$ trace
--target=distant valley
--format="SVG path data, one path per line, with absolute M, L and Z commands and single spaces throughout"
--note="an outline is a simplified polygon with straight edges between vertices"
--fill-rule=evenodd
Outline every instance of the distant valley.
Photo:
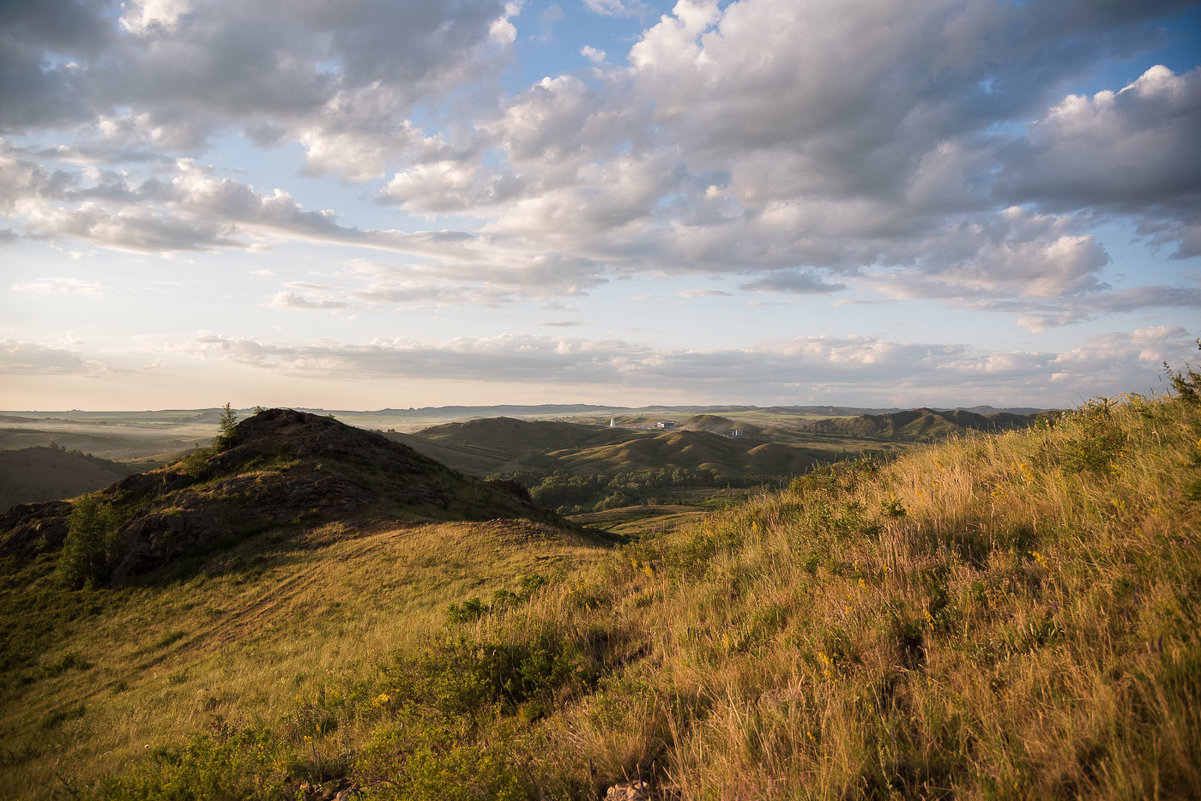
M 889 410 L 823 406 L 795 407 L 606 407 L 582 405 L 448 407 L 370 412 L 307 410 L 360 428 L 371 429 L 470 476 L 514 478 L 530 489 L 536 502 L 574 515 L 631 505 L 682 504 L 698 510 L 756 487 L 778 487 L 818 466 L 865 455 L 888 456 L 913 445 L 971 431 L 1011 430 L 1029 425 L 1037 413 L 1032 409 Z M 16 503 L 59 499 L 99 489 L 128 474 L 173 461 L 208 442 L 221 409 L 148 412 L 0 412 L 0 511 Z

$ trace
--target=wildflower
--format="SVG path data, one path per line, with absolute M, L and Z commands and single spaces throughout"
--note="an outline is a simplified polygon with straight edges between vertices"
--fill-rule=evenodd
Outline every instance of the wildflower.
M 1028 552 L 1031 557 L 1042 567 L 1047 568 L 1048 564 L 1046 560 L 1042 554 L 1037 551 L 1032 550 Z
M 824 676 L 829 679 L 833 679 L 834 675 L 832 669 L 834 664 L 832 659 L 823 651 L 819 649 L 818 654 L 818 658 L 822 665 L 822 671 Z

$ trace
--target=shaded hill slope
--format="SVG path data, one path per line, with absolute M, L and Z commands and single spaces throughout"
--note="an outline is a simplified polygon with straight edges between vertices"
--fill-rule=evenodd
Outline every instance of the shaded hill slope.
M 940 439 L 969 430 L 989 432 L 1016 430 L 1028 427 L 1038 418 L 1037 414 L 1016 414 L 1001 412 L 986 415 L 964 410 L 939 410 L 920 408 L 911 410 L 881 414 L 864 414 L 851 418 L 836 418 L 814 421 L 800 426 L 805 430 L 821 433 L 887 439 L 926 440 Z
M 102 488 L 133 473 L 133 469 L 126 465 L 78 452 L 49 447 L 31 447 L 18 450 L 0 450 L 0 512 L 16 504 L 42 502 L 67 498 Z
M 734 439 L 705 431 L 673 430 L 661 433 L 647 432 L 627 432 L 624 441 L 572 450 L 554 451 L 546 455 L 556 466 L 574 473 L 610 473 L 660 468 L 665 466 L 702 470 L 725 476 L 780 475 L 805 472 L 817 464 L 829 462 L 828 455 L 801 447 L 746 439 Z
M 554 516 L 535 507 L 520 488 L 482 481 L 455 471 L 381 435 L 350 427 L 333 419 L 290 410 L 265 410 L 241 422 L 221 446 L 198 451 L 177 463 L 155 471 L 132 475 L 75 504 L 76 514 L 87 514 L 80 526 L 94 531 L 100 555 L 92 554 L 85 570 L 74 580 L 119 583 L 196 554 L 231 545 L 247 537 L 278 527 L 313 527 L 327 522 L 469 520 L 512 518 L 555 521 Z M 0 544 L 0 554 L 62 545 L 67 539 L 69 504 L 47 504 L 40 508 L 18 507 L 0 519 L 0 529 L 10 532 Z
M 389 433 L 387 437 L 407 444 L 454 467 L 479 475 L 504 471 L 563 470 L 577 474 L 599 474 L 679 468 L 710 471 L 725 476 L 782 475 L 803 472 L 816 464 L 830 461 L 829 454 L 789 444 L 768 443 L 752 438 L 761 430 L 715 415 L 694 415 L 678 428 L 666 431 L 613 428 L 549 421 L 524 421 L 507 418 L 493 418 L 436 426 L 412 435 Z M 747 431 L 748 439 L 733 439 L 727 435 L 737 429 Z
M 478 474 L 498 471 L 520 465 L 538 455 L 553 451 L 578 448 L 619 440 L 629 435 L 628 431 L 574 423 L 554 421 L 527 421 L 504 417 L 495 417 L 442 425 L 424 429 L 409 438 L 391 435 L 399 440 L 408 442 L 416 449 L 445 458 L 447 464 Z

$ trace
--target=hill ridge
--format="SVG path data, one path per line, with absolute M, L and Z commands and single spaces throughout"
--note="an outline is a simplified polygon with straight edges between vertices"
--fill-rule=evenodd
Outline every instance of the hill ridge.
M 73 508 L 88 510 L 102 531 L 101 559 L 92 554 L 87 569 L 72 577 L 75 583 L 122 583 L 201 553 L 227 546 L 276 527 L 306 528 L 333 521 L 375 520 L 416 521 L 524 518 L 565 526 L 556 516 L 535 506 L 518 486 L 502 482 L 487 482 L 462 474 L 378 433 L 352 427 L 334 419 L 288 409 L 263 410 L 238 424 L 219 446 L 198 450 L 179 462 L 157 470 L 131 475 L 72 504 L 18 507 L 0 518 L 0 530 L 11 529 L 8 537 L 0 543 L 0 554 L 24 550 L 39 542 L 53 548 L 68 542 L 68 516 Z

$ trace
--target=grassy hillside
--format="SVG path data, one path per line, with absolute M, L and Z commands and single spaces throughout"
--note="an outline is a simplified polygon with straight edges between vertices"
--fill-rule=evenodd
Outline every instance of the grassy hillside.
M 745 439 L 735 439 L 706 431 L 679 430 L 663 432 L 627 432 L 627 437 L 618 442 L 547 454 L 556 465 L 574 473 L 611 473 L 667 466 L 708 471 L 722 477 L 742 477 L 750 475 L 785 475 L 806 472 L 815 465 L 828 462 L 826 454 L 809 449 Z
M 214 444 L 169 467 L 131 477 L 72 502 L 19 508 L 0 518 L 0 775 L 40 797 L 71 795 L 97 776 L 140 760 L 152 743 L 176 742 L 224 727 L 224 720 L 271 720 L 288 711 L 294 697 L 335 675 L 359 675 L 392 649 L 418 642 L 422 633 L 443 623 L 448 606 L 481 595 L 519 604 L 538 585 L 594 559 L 608 539 L 566 525 L 505 487 L 464 476 L 383 438 L 322 417 L 285 410 L 266 410 L 222 433 Z
M 389 433 L 389 437 L 456 468 L 477 475 L 514 471 L 528 465 L 529 461 L 547 452 L 578 448 L 620 439 L 628 435 L 627 431 L 573 423 L 552 421 L 529 421 L 503 417 L 497 417 L 450 423 L 423 429 L 416 435 Z
M 1029 427 L 1038 419 L 1038 413 L 1018 414 L 1003 412 L 981 414 L 965 410 L 937 410 L 922 408 L 881 414 L 864 414 L 853 417 L 834 418 L 811 421 L 803 426 L 804 430 L 845 436 L 918 441 L 935 441 L 970 430 L 989 432 L 1017 430 Z
M 132 730 L 122 757 L 105 761 L 106 779 L 80 760 L 55 762 L 43 739 L 87 750 L 109 733 L 86 722 L 92 708 L 120 695 L 113 687 L 87 697 L 61 688 L 103 678 L 82 641 L 63 635 L 22 698 L 44 698 L 40 712 L 5 725 L 10 786 L 45 787 L 55 769 L 79 795 L 106 798 L 332 798 L 341 787 L 377 799 L 595 798 L 616 782 L 641 774 L 659 797 L 685 799 L 839 798 L 1192 798 L 1201 781 L 1201 375 L 1181 376 L 1172 398 L 1099 400 L 1030 431 L 970 436 L 915 451 L 888 463 L 854 462 L 823 469 L 733 511 L 644 536 L 617 553 L 584 560 L 547 582 L 510 580 L 509 590 L 448 606 L 444 623 L 421 636 L 397 637 L 390 654 L 339 663 L 357 640 L 302 608 L 283 618 L 290 637 L 334 662 L 312 670 L 255 649 L 222 651 L 223 674 L 202 662 L 182 675 L 195 709 L 190 720 L 164 715 L 151 695 L 135 708 L 152 734 L 140 759 Z M 141 606 L 125 601 L 147 631 L 148 656 L 187 616 L 156 605 L 151 587 Z M 348 618 L 378 606 L 375 592 L 338 594 Z M 118 625 L 106 599 L 97 613 L 76 597 L 95 630 Z M 254 687 L 287 687 L 272 704 L 255 702 Z M 258 676 L 252 687 L 224 683 L 240 669 Z M 167 695 L 174 686 L 169 672 L 146 686 Z M 219 625 L 233 609 L 197 615 Z
M 79 452 L 67 451 L 60 447 L 32 447 L 18 450 L 0 451 L 0 512 L 16 504 L 39 502 L 68 498 L 104 487 L 134 472 L 131 467 Z

